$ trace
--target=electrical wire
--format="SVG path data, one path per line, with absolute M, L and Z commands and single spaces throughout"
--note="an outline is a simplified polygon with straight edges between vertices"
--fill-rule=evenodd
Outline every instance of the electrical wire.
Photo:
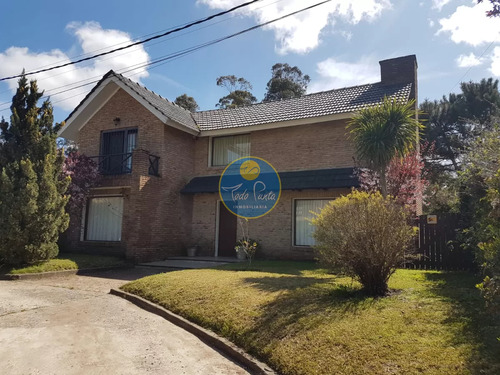
M 468 74 L 471 70 L 473 67 L 474 66 L 470 66 L 467 70 L 455 84 L 450 91 L 452 93 L 455 88 L 455 87 L 459 85 Z M 497 40 L 493 40 L 485 49 L 482 53 L 478 58 L 480 60 L 490 48 L 493 44 L 497 42 Z
M 149 42 L 149 41 L 161 38 L 165 36 L 169 35 L 194 26 L 208 21 L 217 17 L 219 17 L 255 3 L 263 0 L 253 0 L 228 9 L 230 10 L 223 11 L 185 25 L 151 37 L 132 43 L 128 45 L 97 54 L 59 65 L 17 75 L 0 78 L 0 82 L 3 81 L 22 77 L 57 69 L 67 66 L 76 64 L 103 56 Z
M 191 47 L 166 55 L 156 58 L 149 62 L 141 63 L 133 65 L 118 72 L 117 73 L 124 75 L 134 70 L 141 69 L 155 65 L 152 69 L 173 60 L 195 52 L 199 50 L 246 33 L 263 27 L 300 13 L 330 2 L 332 0 L 325 0 L 323 1 L 268 21 L 251 27 L 232 34 L 222 37 Z M 60 91 L 43 97 L 46 98 L 54 96 L 86 86 L 96 83 L 102 78 L 99 75 L 99 79 Z M 0 109 L 1 113 L 9 108 Z M 59 102 L 64 101 L 65 99 L 58 101 Z M 75 96 L 66 98 L 69 99 Z M 84 80 L 78 82 L 84 82 Z
M 228 17 L 216 22 L 191 30 L 185 32 L 179 35 L 175 35 L 169 38 L 164 39 L 148 45 L 150 47 L 165 43 L 174 39 L 188 35 L 210 27 L 212 27 L 221 23 L 226 22 L 236 17 L 236 15 L 232 15 Z M 73 72 L 86 66 L 85 65 L 81 67 L 75 67 L 72 69 L 64 71 L 60 73 L 50 75 L 43 78 L 37 78 L 37 82 L 39 83 L 52 78 Z M 72 59 L 82 56 L 85 56 L 112 47 L 128 43 L 131 41 L 126 41 L 94 50 L 89 52 L 70 57 Z M 189 23 L 182 23 L 184 24 L 174 26 L 170 28 L 143 35 L 139 37 L 139 39 L 160 33 L 188 24 Z M 102 62 L 136 52 L 133 50 L 131 51 L 127 51 L 123 53 L 101 59 L 100 62 Z M 262 9 L 285 0 L 276 0 L 255 8 L 256 9 Z M 62 60 L 36 68 L 34 69 L 40 69 L 49 66 L 67 61 L 67 60 Z M 94 76 L 78 82 L 82 82 L 86 80 L 99 78 L 102 76 Z M 73 85 L 69 84 L 53 88 L 53 90 Z M 0 91 L 0 95 L 12 91 L 9 89 Z M 10 102 L 0 103 L 0 106 L 7 104 L 11 105 Z

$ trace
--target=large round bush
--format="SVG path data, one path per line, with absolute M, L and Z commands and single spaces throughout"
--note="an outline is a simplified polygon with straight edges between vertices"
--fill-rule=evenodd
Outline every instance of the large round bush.
M 407 211 L 391 197 L 384 198 L 380 193 L 354 192 L 330 202 L 312 222 L 316 227 L 314 235 L 320 260 L 327 267 L 334 270 L 340 270 L 358 279 L 367 293 L 371 295 L 385 295 L 388 290 L 387 282 L 398 266 L 402 265 L 406 257 L 413 248 L 414 230 L 409 223 Z

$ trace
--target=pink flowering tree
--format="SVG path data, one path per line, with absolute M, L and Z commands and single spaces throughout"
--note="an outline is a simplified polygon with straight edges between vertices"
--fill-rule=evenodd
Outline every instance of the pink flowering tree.
M 423 195 L 426 188 L 429 184 L 425 177 L 426 174 L 424 166 L 424 162 L 416 149 L 402 158 L 397 157 L 392 159 L 386 169 L 387 187 L 387 194 L 396 198 L 396 201 L 405 206 L 412 212 L 416 212 L 417 203 L 423 199 Z M 357 168 L 357 175 L 359 179 L 361 190 L 371 192 L 380 191 L 380 179 L 378 173 L 368 168 Z
M 66 192 L 71 196 L 67 205 L 68 212 L 73 213 L 79 213 L 83 207 L 90 192 L 90 190 L 98 184 L 100 177 L 98 166 L 93 160 L 77 151 L 71 151 L 66 158 L 63 167 L 63 175 L 71 177 L 71 182 Z

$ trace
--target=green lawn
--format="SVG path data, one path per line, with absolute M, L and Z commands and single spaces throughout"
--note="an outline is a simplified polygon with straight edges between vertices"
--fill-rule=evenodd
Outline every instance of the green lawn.
M 238 264 L 219 269 L 177 271 L 148 277 L 127 284 L 121 288 L 155 302 L 227 338 L 267 363 L 280 373 L 289 374 L 500 374 L 500 342 L 496 339 L 500 334 L 500 318 L 483 314 L 481 298 L 474 286 L 477 280 L 471 274 L 405 270 L 398 270 L 391 280 L 390 287 L 395 291 L 388 297 L 375 299 L 360 294 L 360 285 L 350 279 L 328 274 L 311 263 L 277 262 L 257 262 L 251 266 L 256 271 L 243 271 L 244 265 Z
M 59 255 L 57 258 L 26 267 L 18 268 L 14 268 L 6 271 L 5 273 L 16 274 L 36 273 L 67 270 L 73 270 L 95 268 L 101 268 L 118 266 L 122 266 L 126 265 L 126 261 L 122 258 L 107 256 L 103 256 L 80 254 L 73 254 L 65 253 Z

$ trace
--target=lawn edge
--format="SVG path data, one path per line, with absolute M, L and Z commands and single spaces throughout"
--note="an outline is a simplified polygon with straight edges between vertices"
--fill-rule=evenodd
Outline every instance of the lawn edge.
M 222 352 L 231 359 L 247 368 L 252 374 L 267 375 L 278 374 L 266 364 L 258 360 L 228 340 L 170 311 L 139 296 L 117 289 L 111 289 L 109 293 L 116 296 L 123 298 L 133 303 L 139 307 L 147 311 L 162 317 L 170 322 L 191 333 L 208 345 Z
M 12 274 L 8 274 L 0 275 L 0 280 L 35 280 L 49 278 L 64 276 L 79 274 L 89 273 L 97 271 L 105 271 L 112 270 L 134 268 L 130 265 L 123 265 L 119 266 L 99 267 L 93 268 L 75 269 L 55 271 L 51 271 L 36 273 Z

